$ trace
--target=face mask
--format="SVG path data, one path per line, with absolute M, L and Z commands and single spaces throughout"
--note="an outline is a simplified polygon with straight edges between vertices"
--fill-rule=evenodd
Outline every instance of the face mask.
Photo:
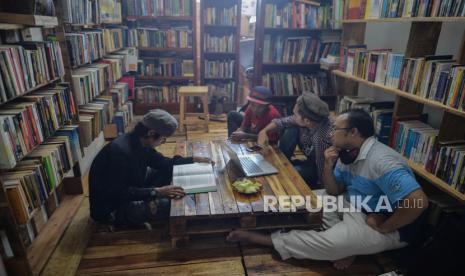
M 353 163 L 356 159 L 359 153 L 359 149 L 357 148 L 353 148 L 355 149 L 347 150 L 341 150 L 339 153 L 339 157 L 342 163 L 348 165 Z

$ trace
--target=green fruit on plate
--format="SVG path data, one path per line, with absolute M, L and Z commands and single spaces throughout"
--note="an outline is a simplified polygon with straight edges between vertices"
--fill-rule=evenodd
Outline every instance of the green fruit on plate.
M 259 191 L 262 185 L 262 184 L 258 182 L 254 182 L 249 179 L 238 179 L 240 180 L 236 180 L 232 185 L 234 189 L 238 192 L 247 194 L 251 194 L 255 193 Z

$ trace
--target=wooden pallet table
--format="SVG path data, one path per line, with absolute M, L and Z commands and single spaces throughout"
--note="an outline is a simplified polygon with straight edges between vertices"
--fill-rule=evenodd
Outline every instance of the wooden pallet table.
M 266 212 L 264 198 L 268 196 L 301 196 L 309 198 L 312 206 L 316 206 L 316 196 L 287 159 L 276 147 L 269 146 L 263 153 L 264 158 L 279 170 L 279 174 L 253 178 L 263 184 L 261 191 L 253 196 L 247 196 L 234 191 L 231 185 L 237 178 L 241 177 L 240 171 L 231 162 L 225 147 L 225 141 L 188 141 L 178 142 L 176 148 L 176 154 L 187 156 L 199 156 L 210 157 L 215 163 L 214 171 L 217 183 L 217 191 L 213 192 L 188 195 L 181 199 L 171 201 L 170 222 L 170 233 L 173 246 L 177 247 L 186 246 L 190 236 L 220 233 L 226 233 L 234 229 L 262 230 L 269 229 L 287 229 L 291 228 L 308 229 L 321 228 L 322 212 L 308 212 L 305 206 L 295 206 L 296 212 L 290 212 L 288 208 L 285 212 Z M 234 150 L 238 153 L 245 153 L 246 144 L 234 144 Z M 279 211 L 281 207 L 290 208 L 291 201 L 277 203 L 274 207 Z

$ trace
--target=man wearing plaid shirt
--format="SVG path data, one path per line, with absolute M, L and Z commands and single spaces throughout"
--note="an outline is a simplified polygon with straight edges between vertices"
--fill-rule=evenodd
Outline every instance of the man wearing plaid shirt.
M 331 146 L 330 133 L 331 135 L 332 125 L 329 118 L 329 110 L 328 105 L 312 92 L 306 92 L 298 98 L 293 110 L 294 115 L 285 118 L 275 119 L 259 133 L 258 144 L 266 144 L 268 141 L 267 133 L 278 130 L 284 132 L 279 142 L 279 148 L 286 156 L 290 160 L 294 152 L 296 146 L 298 145 L 306 157 L 306 160 L 292 160 L 292 164 L 311 188 L 318 188 L 318 182 L 321 177 L 324 167 L 324 153 L 327 148 Z

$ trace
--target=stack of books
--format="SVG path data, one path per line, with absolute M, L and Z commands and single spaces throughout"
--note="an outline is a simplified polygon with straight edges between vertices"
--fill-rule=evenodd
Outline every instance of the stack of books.
M 237 25 L 237 5 L 233 5 L 235 6 L 219 8 L 220 7 L 207 7 L 205 11 L 204 12 L 204 20 L 205 24 L 210 25 L 230 26 L 234 26 Z
M 270 88 L 273 92 L 273 96 L 296 96 L 300 95 L 304 92 L 312 92 L 320 96 L 332 95 L 332 92 L 328 88 L 328 82 L 326 74 L 322 72 L 312 74 L 292 73 L 280 72 L 274 73 L 267 73 L 263 75 L 263 85 Z
M 98 21 L 99 13 L 100 13 L 99 8 L 99 1 L 83 0 L 63 0 L 62 5 L 63 11 L 62 9 L 63 18 L 64 22 L 74 24 L 90 24 Z
M 108 81 L 110 76 L 110 68 L 108 64 L 95 64 L 90 66 L 81 68 L 72 72 L 73 90 L 76 97 L 76 101 L 78 105 L 82 105 L 90 102 L 108 88 L 110 87 L 110 82 Z
M 91 30 L 77 33 L 67 33 L 65 34 L 68 51 L 70 56 L 71 66 L 75 67 L 92 62 L 103 57 L 105 53 L 103 42 L 103 32 L 99 30 Z
M 139 47 L 138 31 L 134 28 L 123 28 L 123 37 L 124 45 L 127 47 Z
M 233 34 L 229 35 L 219 36 L 212 35 L 208 33 L 204 33 L 204 51 L 207 52 L 227 52 L 232 53 L 235 51 L 234 46 L 235 41 L 235 37 Z
M 209 88 L 210 95 L 218 97 L 225 98 L 227 102 L 235 102 L 236 96 L 236 82 L 233 81 L 225 83 L 223 82 L 214 83 L 210 83 L 207 85 Z
M 3 105 L 0 111 L 1 121 L 0 138 L 0 169 L 10 169 L 17 165 L 20 160 L 30 153 L 40 144 L 55 133 L 59 128 L 72 121 L 77 115 L 70 89 L 66 86 L 55 86 L 55 87 L 39 90 L 21 98 L 16 102 Z
M 79 135 L 81 139 L 83 148 L 89 146 L 99 135 L 103 130 L 106 124 L 110 123 L 110 118 L 107 117 L 107 114 L 109 114 L 108 105 L 98 102 L 91 102 L 93 103 L 88 103 L 79 107 Z
M 192 13 L 191 8 L 192 10 L 191 4 L 192 0 L 127 0 L 123 2 L 123 13 L 127 16 L 190 16 Z
M 178 103 L 179 99 L 178 92 L 179 86 L 141 86 L 136 88 L 136 102 L 140 104 L 168 103 Z
M 354 0 L 348 1 L 346 0 L 344 10 L 344 19 L 370 19 L 407 17 L 454 17 L 465 16 L 465 4 L 463 0 L 443 1 L 404 0 Z
M 234 72 L 235 61 L 233 60 L 206 60 L 205 63 L 205 77 L 208 78 L 233 78 Z
M 178 77 L 183 76 L 188 77 L 193 76 L 193 60 L 174 58 L 158 58 L 160 59 L 143 60 L 139 60 L 138 65 L 138 75 L 147 77 L 148 76 L 157 77 L 155 76 L 174 77 Z
M 426 164 L 426 169 L 447 183 L 454 189 L 465 195 L 465 141 L 461 140 L 459 141 L 438 141 L 432 151 L 433 152 L 430 159 Z
M 0 45 L 0 103 L 5 102 L 21 95 L 37 86 L 51 81 L 64 76 L 64 68 L 61 50 L 58 42 L 24 42 L 19 45 Z
M 193 35 L 192 30 L 188 27 L 174 27 L 170 29 L 144 28 L 137 29 L 138 37 L 138 43 L 139 47 L 164 48 L 192 48 L 193 44 Z

